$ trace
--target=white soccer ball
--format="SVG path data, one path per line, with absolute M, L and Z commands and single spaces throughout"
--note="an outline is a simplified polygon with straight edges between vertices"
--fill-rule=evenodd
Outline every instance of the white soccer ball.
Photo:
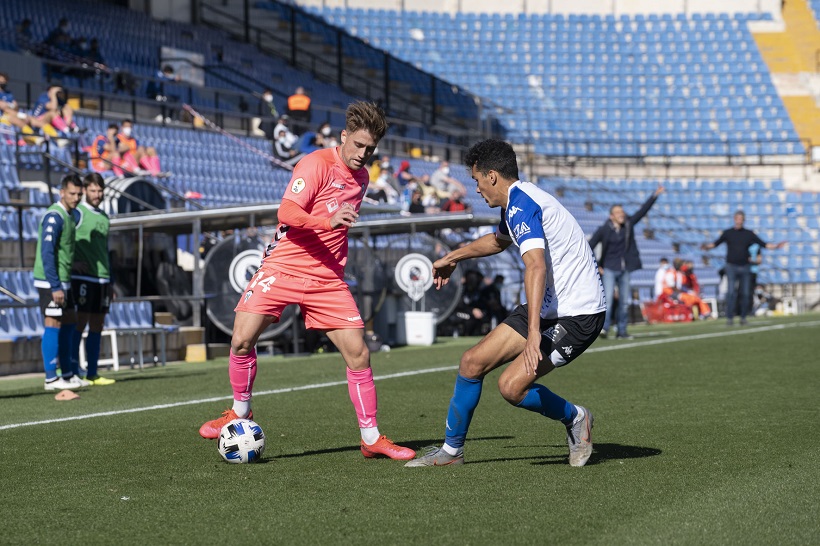
M 221 430 L 218 445 L 219 453 L 227 463 L 253 463 L 260 459 L 265 447 L 265 436 L 260 426 L 255 422 L 249 419 L 235 419 L 224 425 Z

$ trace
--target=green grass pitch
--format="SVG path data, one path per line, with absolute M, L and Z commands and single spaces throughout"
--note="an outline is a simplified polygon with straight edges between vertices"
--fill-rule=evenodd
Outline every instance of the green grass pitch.
M 595 415 L 594 453 L 586 468 L 569 468 L 565 432 L 561 425 L 508 405 L 496 391 L 497 371 L 487 377 L 466 445 L 466 463 L 463 467 L 407 469 L 398 460 L 365 460 L 359 453 L 355 414 L 348 397 L 343 364 L 337 353 L 303 358 L 260 358 L 253 412 L 269 438 L 261 464 L 232 466 L 221 461 L 214 442 L 199 438 L 197 428 L 231 404 L 226 360 L 108 373 L 118 384 L 82 390 L 80 400 L 60 403 L 42 389 L 41 376 L 0 380 L 0 499 L 5 523 L 0 544 L 459 544 L 820 544 L 820 425 L 820 315 L 753 320 L 747 328 L 728 328 L 722 321 L 634 327 L 635 341 L 598 340 L 582 358 L 546 377 L 544 384 L 572 401 L 589 407 Z M 409 347 L 372 355 L 380 405 L 379 428 L 396 441 L 417 448 L 440 443 L 459 356 L 478 339 L 442 339 L 431 347 Z

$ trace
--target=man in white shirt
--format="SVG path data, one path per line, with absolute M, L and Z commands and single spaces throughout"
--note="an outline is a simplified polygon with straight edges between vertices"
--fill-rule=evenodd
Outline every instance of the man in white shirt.
M 535 381 L 578 357 L 595 341 L 603 325 L 606 308 L 604 289 L 592 251 L 577 221 L 555 198 L 533 184 L 519 181 L 516 154 L 508 143 L 498 140 L 484 140 L 467 151 L 465 162 L 477 184 L 477 191 L 491 207 L 501 207 L 501 220 L 495 233 L 487 234 L 437 260 L 433 265 L 434 281 L 438 289 L 447 283 L 459 261 L 498 254 L 514 243 L 518 247 L 525 266 L 524 285 L 528 304 L 520 305 L 500 324 L 462 356 L 447 419 L 443 446 L 407 463 L 411 467 L 464 464 L 463 448 L 472 415 L 479 402 L 484 376 L 496 368 L 510 362 L 499 378 L 499 388 L 503 397 L 513 405 L 561 422 L 566 428 L 571 466 L 584 466 L 592 453 L 591 430 L 594 418 L 588 409 L 572 404 Z

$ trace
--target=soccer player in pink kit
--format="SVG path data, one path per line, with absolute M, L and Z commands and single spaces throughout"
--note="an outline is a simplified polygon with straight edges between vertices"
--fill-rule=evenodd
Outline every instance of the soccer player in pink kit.
M 278 211 L 279 226 L 260 268 L 250 281 L 237 306 L 231 346 L 229 374 L 234 394 L 233 408 L 223 412 L 222 417 L 203 424 L 199 432 L 205 438 L 217 438 L 222 427 L 233 418 L 252 418 L 250 404 L 257 360 L 255 348 L 259 335 L 271 324 L 277 321 L 288 304 L 300 305 L 307 329 L 322 329 L 341 353 L 347 365 L 347 377 L 350 398 L 355 408 L 361 433 L 361 452 L 367 458 L 383 455 L 393 459 L 410 460 L 416 455 L 412 449 L 399 446 L 380 434 L 376 420 L 377 400 L 368 350 L 363 335 L 364 325 L 356 304 L 343 278 L 348 252 L 348 228 L 354 224 L 369 181 L 366 165 L 387 128 L 384 112 L 373 103 L 355 102 L 346 111 L 346 128 L 341 134 L 341 146 L 314 151 L 297 164 Z

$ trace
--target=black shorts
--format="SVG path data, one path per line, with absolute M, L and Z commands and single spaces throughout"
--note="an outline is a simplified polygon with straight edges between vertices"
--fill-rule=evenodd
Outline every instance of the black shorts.
M 541 352 L 550 359 L 554 366 L 559 367 L 567 364 L 584 352 L 598 337 L 602 329 L 605 317 L 605 311 L 596 314 L 565 317 L 554 319 L 541 319 L 540 327 L 542 332 Z M 503 322 L 509 326 L 526 339 L 528 334 L 528 313 L 527 304 L 517 306 Z
M 110 283 L 102 284 L 97 282 L 81 279 L 72 279 L 72 291 L 75 296 L 78 312 L 94 314 L 104 314 L 108 313 L 110 302 Z
M 72 289 L 65 290 L 64 288 L 65 298 L 65 304 L 61 307 L 56 305 L 53 301 L 52 289 L 48 288 L 42 288 L 38 287 L 39 305 L 42 314 L 47 317 L 60 318 L 63 316 L 63 310 L 68 309 L 74 309 L 76 305 L 74 299 Z

